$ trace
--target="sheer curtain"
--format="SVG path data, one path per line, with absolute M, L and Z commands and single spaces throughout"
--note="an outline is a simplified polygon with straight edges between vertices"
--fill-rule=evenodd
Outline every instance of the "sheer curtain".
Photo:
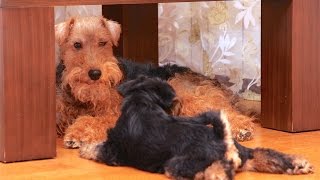
M 84 5 L 82 6 L 56 6 L 55 9 L 55 22 L 56 24 L 64 21 L 70 18 L 71 17 L 83 16 L 87 16 L 102 15 L 102 9 L 101 5 L 88 5 L 84 6 Z
M 227 85 L 233 92 L 238 93 L 246 99 L 255 100 L 260 100 L 261 64 L 260 37 L 261 39 L 261 0 L 237 0 L 233 1 L 180 3 L 159 4 L 159 40 L 160 64 L 175 63 L 187 66 L 196 71 L 211 77 L 215 77 Z

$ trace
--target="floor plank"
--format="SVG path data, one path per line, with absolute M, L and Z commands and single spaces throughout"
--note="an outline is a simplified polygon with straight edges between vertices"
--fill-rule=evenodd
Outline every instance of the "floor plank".
M 152 174 L 125 167 L 110 167 L 87 160 L 79 158 L 77 150 L 71 150 L 62 148 L 61 142 L 58 138 L 57 142 L 58 146 L 57 153 L 57 158 L 53 159 L 45 160 L 12 163 L 6 164 L 0 163 L 0 179 L 3 180 L 26 179 L 68 179 L 72 178 L 81 179 L 90 179 L 131 180 L 145 180 L 149 179 L 156 180 L 162 180 L 166 179 L 164 175 Z M 258 179 L 279 180 L 288 179 L 293 180 L 316 179 L 320 179 L 320 174 L 317 170 L 320 165 L 320 148 L 319 143 L 320 135 L 320 131 L 297 133 L 286 133 L 267 129 L 259 128 L 257 130 L 255 139 L 251 141 L 243 143 L 241 143 L 249 147 L 263 146 L 264 147 L 273 148 L 284 152 L 298 154 L 308 158 L 315 167 L 316 173 L 309 175 L 292 176 L 284 175 L 278 175 L 258 173 L 246 172 L 237 174 L 235 180 L 254 180 Z

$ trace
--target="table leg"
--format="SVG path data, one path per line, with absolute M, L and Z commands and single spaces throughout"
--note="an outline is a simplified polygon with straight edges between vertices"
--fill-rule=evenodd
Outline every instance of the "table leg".
M 320 9 L 320 1 L 316 0 L 301 1 L 297 0 L 266 0 L 262 2 L 262 126 L 264 127 L 292 132 L 296 132 L 303 131 L 320 129 L 320 123 L 319 119 L 320 115 L 320 94 L 320 80 L 319 76 L 320 72 L 320 38 L 319 34 L 320 30 L 320 22 L 318 18 Z
M 55 111 L 55 91 L 54 30 L 54 12 L 53 7 L 42 7 L 40 8 L 1 8 L 0 11 L 0 161 L 8 162 L 48 158 L 55 157 L 56 153 Z
M 115 49 L 115 54 L 141 62 L 147 62 L 151 63 L 158 64 L 158 4 L 140 4 L 136 5 L 107 5 L 103 6 L 103 14 L 106 18 L 114 20 L 120 23 L 122 27 L 122 33 L 119 45 L 119 47 Z

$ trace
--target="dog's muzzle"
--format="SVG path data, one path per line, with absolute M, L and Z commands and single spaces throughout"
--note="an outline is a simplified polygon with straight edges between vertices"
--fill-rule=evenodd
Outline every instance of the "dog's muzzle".
M 98 80 L 101 76 L 101 71 L 97 69 L 93 69 L 89 70 L 88 74 L 91 80 Z

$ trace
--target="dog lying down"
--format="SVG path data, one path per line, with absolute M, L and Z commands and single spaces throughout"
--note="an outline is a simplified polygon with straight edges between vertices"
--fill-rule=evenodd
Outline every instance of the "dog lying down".
M 174 107 L 176 95 L 172 87 L 166 82 L 156 78 L 137 77 L 139 78 L 126 82 L 120 85 L 118 89 L 120 93 L 124 98 L 121 111 L 121 115 L 118 120 L 115 127 L 107 131 L 108 141 L 98 144 L 88 144 L 83 146 L 80 150 L 81 157 L 94 160 L 100 162 L 113 166 L 129 166 L 146 171 L 156 173 L 164 173 L 168 176 L 174 179 L 208 179 L 212 180 L 219 179 L 233 179 L 236 171 L 253 171 L 273 173 L 298 174 L 305 174 L 313 172 L 313 168 L 307 160 L 292 155 L 288 155 L 271 149 L 259 148 L 252 149 L 244 147 L 232 139 L 231 131 L 227 116 L 223 111 L 219 112 L 211 111 L 200 114 L 194 117 L 179 117 L 170 115 L 170 109 Z

